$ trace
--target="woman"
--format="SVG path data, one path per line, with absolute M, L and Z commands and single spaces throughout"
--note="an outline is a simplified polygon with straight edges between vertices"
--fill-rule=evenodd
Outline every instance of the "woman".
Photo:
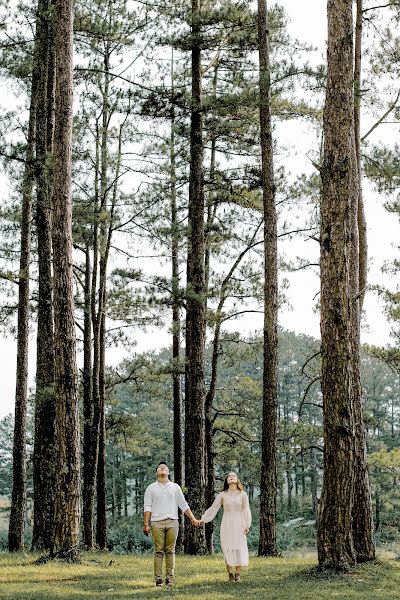
M 251 515 L 248 498 L 238 477 L 235 472 L 230 472 L 226 477 L 223 484 L 222 490 L 218 495 L 210 508 L 208 508 L 201 518 L 201 523 L 207 523 L 213 520 L 222 505 L 224 510 L 220 531 L 220 537 L 221 545 L 229 577 L 230 582 L 240 582 L 240 570 L 242 566 L 248 566 L 249 560 L 246 535 L 247 535 L 251 525 Z

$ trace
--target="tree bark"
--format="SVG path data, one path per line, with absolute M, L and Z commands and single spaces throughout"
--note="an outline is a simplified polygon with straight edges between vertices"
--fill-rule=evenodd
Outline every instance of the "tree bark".
M 359 282 L 360 310 L 362 310 L 367 284 L 367 260 L 368 256 L 367 231 L 362 188 L 361 140 L 360 126 L 361 114 L 361 78 L 362 56 L 362 31 L 363 9 L 363 0 L 356 0 L 356 18 L 355 41 L 354 83 L 354 116 L 355 138 L 356 152 L 359 180 L 359 190 L 357 219 L 358 229 L 359 261 Z
M 267 6 L 265 0 L 258 0 L 259 84 L 261 150 L 264 224 L 264 322 L 263 373 L 262 443 L 261 452 L 260 513 L 260 534 L 258 552 L 259 556 L 274 556 L 278 554 L 276 536 L 277 459 L 277 420 L 278 416 L 277 389 L 277 301 L 278 297 L 277 278 L 277 218 L 275 202 L 275 190 L 273 160 L 273 148 L 270 101 L 270 81 L 269 42 L 267 28 Z
M 202 116 L 201 33 L 200 21 L 201 17 L 200 0 L 192 0 L 192 49 L 191 54 L 192 76 L 192 95 L 190 149 L 189 212 L 189 228 L 187 280 L 186 349 L 185 421 L 185 480 L 189 505 L 196 516 L 201 516 L 205 508 L 204 490 L 205 486 L 205 431 L 204 427 L 205 403 L 205 392 L 204 371 L 206 320 L 205 313 L 204 232 L 204 204 Z M 203 528 L 193 528 L 188 526 L 185 531 L 185 551 L 189 554 L 197 554 L 206 552 Z
M 362 25 L 362 15 L 363 4 L 362 0 L 357 0 L 356 7 L 355 52 L 354 83 L 354 119 L 356 155 L 359 184 L 357 219 L 353 224 L 354 232 L 351 256 L 353 260 L 352 273 L 353 292 L 352 296 L 353 324 L 353 333 L 352 337 L 353 347 L 352 353 L 353 359 L 353 383 L 356 443 L 355 452 L 355 480 L 352 527 L 355 552 L 357 561 L 364 562 L 375 559 L 375 545 L 372 500 L 367 459 L 366 436 L 363 414 L 362 399 L 362 389 L 360 377 L 360 319 L 367 281 L 367 252 L 366 225 L 362 189 L 361 156 L 360 124 L 361 88 Z
M 84 313 L 84 354 L 83 377 L 83 425 L 84 429 L 83 436 L 83 491 L 82 514 L 83 527 L 82 532 L 83 537 L 82 542 L 87 549 L 92 549 L 94 545 L 94 501 L 97 466 L 99 419 L 93 400 L 92 353 L 92 319 L 91 315 L 92 303 L 92 286 L 90 252 L 88 243 L 86 247 L 85 268 Z
M 328 0 L 328 71 L 324 117 L 324 153 L 321 174 L 322 183 L 321 206 L 321 327 L 322 385 L 324 412 L 324 474 L 318 524 L 318 557 L 320 566 L 344 570 L 356 562 L 352 534 L 352 515 L 354 491 L 355 446 L 355 430 L 353 397 L 352 320 L 351 247 L 358 202 L 358 173 L 356 161 L 354 139 L 353 54 L 353 37 L 352 0 Z
M 35 216 L 37 237 L 38 263 L 38 300 L 35 409 L 35 432 L 33 470 L 34 492 L 34 508 L 32 550 L 48 550 L 51 544 L 54 504 L 55 478 L 55 414 L 54 391 L 54 329 L 52 263 L 52 240 L 51 155 L 53 150 L 55 65 L 54 60 L 53 3 L 49 0 L 40 0 L 38 4 L 37 23 L 38 98 L 36 116 L 36 212 Z
M 54 522 L 54 531 L 51 550 L 51 555 L 74 557 L 79 540 L 80 502 L 80 467 L 78 393 L 76 358 L 76 347 L 72 260 L 72 137 L 73 99 L 73 0 L 55 0 L 55 21 L 56 91 L 53 166 L 53 208 L 54 212 L 53 231 L 54 305 L 55 336 L 56 453 L 57 459 Z
M 100 328 L 101 352 L 100 377 L 99 383 L 100 393 L 100 416 L 99 439 L 98 454 L 97 477 L 97 508 L 96 531 L 96 543 L 100 550 L 105 550 L 107 547 L 107 529 L 106 506 L 106 437 L 105 414 L 105 383 L 104 379 L 105 359 L 105 346 L 104 342 L 105 334 L 105 319 L 103 315 Z
M 121 125 L 119 132 L 118 152 L 114 179 L 113 192 L 109 214 L 109 226 L 101 225 L 100 229 L 99 260 L 99 280 L 97 321 L 99 325 L 99 369 L 98 373 L 99 407 L 100 422 L 99 427 L 98 455 L 97 470 L 97 507 L 96 542 L 102 551 L 107 548 L 106 479 L 106 436 L 105 413 L 105 365 L 106 319 L 107 287 L 107 269 L 113 231 L 115 211 L 121 165 L 122 149 L 122 134 L 127 117 Z M 108 133 L 109 113 L 108 100 L 109 78 L 108 74 L 109 66 L 109 50 L 107 45 L 105 57 L 105 66 L 106 70 L 104 92 L 102 145 L 101 156 L 101 210 L 106 211 L 108 184 L 107 174 L 108 156 Z
M 205 405 L 205 480 L 206 484 L 205 493 L 205 503 L 207 507 L 213 503 L 215 495 L 215 473 L 214 462 L 215 456 L 212 411 L 215 398 L 217 377 L 218 357 L 218 352 L 221 328 L 221 318 L 220 318 L 224 297 L 217 310 L 217 321 L 215 325 L 211 366 L 211 376 L 209 388 L 206 394 Z M 213 195 L 211 193 L 208 198 L 207 207 L 207 219 L 205 237 L 205 282 L 206 298 L 208 295 L 211 258 L 211 237 L 210 233 L 216 216 L 217 204 L 213 199 Z M 209 554 L 214 554 L 214 525 L 212 521 L 205 525 L 205 541 L 207 550 Z M 216 159 L 216 137 L 213 135 L 211 143 L 211 151 L 209 177 L 211 183 L 215 175 Z M 214 100 L 216 100 L 217 94 L 218 73 L 219 61 L 217 61 L 214 70 L 213 85 L 212 92 Z
M 107 241 L 106 228 L 100 217 L 106 210 L 108 186 L 107 171 L 108 162 L 109 92 L 109 51 L 108 44 L 106 44 L 104 58 L 104 87 L 101 91 L 103 100 L 102 111 L 102 121 L 101 132 L 97 127 L 96 146 L 96 162 L 95 177 L 96 181 L 95 206 L 95 218 L 93 242 L 94 248 L 92 290 L 93 353 L 92 396 L 92 404 L 87 436 L 85 440 L 84 515 L 84 543 L 88 548 L 92 548 L 94 544 L 93 532 L 94 522 L 94 506 L 96 489 L 99 485 L 97 479 L 101 413 L 101 388 L 100 379 L 105 376 L 101 372 L 102 355 L 104 351 L 105 338 L 101 334 L 104 318 L 106 299 Z M 102 521 L 106 517 L 97 515 L 97 521 Z M 98 187 L 98 177 L 100 182 L 100 191 Z M 102 480 L 106 478 L 100 476 Z
M 172 373 L 173 399 L 173 436 L 174 458 L 174 481 L 182 487 L 184 483 L 183 472 L 182 415 L 181 376 L 181 310 L 179 264 L 179 243 L 180 239 L 176 187 L 176 159 L 175 136 L 175 115 L 174 107 L 171 122 L 170 147 L 170 158 L 171 216 L 171 231 L 172 293 Z M 183 516 L 179 513 L 179 533 L 176 545 L 177 552 L 182 552 L 183 548 L 184 528 Z M 171 67 L 171 82 L 172 92 L 174 89 L 174 59 L 172 50 Z
M 214 334 L 211 364 L 211 375 L 209 388 L 206 395 L 205 408 L 205 433 L 206 455 L 206 487 L 205 494 L 206 506 L 211 506 L 215 497 L 215 478 L 214 461 L 215 457 L 214 442 L 213 420 L 212 416 L 213 406 L 215 399 L 217 380 L 217 371 L 219 352 L 221 325 L 221 310 L 217 310 L 217 319 L 215 327 Z M 206 524 L 205 530 L 207 551 L 212 555 L 214 551 L 213 536 L 213 523 Z
M 32 196 L 34 177 L 34 170 L 33 166 L 35 151 L 36 112 L 37 94 L 37 69 L 34 65 L 32 76 L 25 172 L 22 187 L 22 202 L 20 255 L 18 289 L 17 359 L 16 378 L 15 418 L 13 448 L 13 484 L 8 539 L 8 547 L 10 552 L 22 550 L 24 544 L 24 527 L 26 503 L 26 426 L 28 375 L 29 325 L 29 289 L 32 205 Z

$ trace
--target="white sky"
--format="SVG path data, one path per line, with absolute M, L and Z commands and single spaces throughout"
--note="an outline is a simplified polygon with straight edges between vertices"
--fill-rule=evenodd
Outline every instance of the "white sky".
M 381 272 L 382 263 L 395 255 L 394 242 L 400 238 L 400 229 L 398 221 L 384 210 L 383 205 L 384 199 L 365 185 L 364 191 L 368 229 L 369 258 L 369 284 L 382 283 L 385 279 Z M 285 328 L 319 337 L 319 317 L 314 311 L 315 297 L 319 289 L 318 277 L 315 269 L 307 271 L 303 270 L 289 275 L 290 287 L 288 294 L 292 310 L 283 309 L 279 317 L 279 323 Z M 323 61 L 326 35 L 326 0 L 280 0 L 279 4 L 285 7 L 290 19 L 289 32 L 303 42 L 310 43 L 317 47 L 314 57 L 316 63 Z M 0 418 L 13 410 L 15 388 L 16 342 L 12 339 L 0 339 L 0 380 L 2 384 L 0 400 Z M 290 158 L 290 169 L 293 173 L 310 172 L 313 168 L 305 153 L 309 150 L 310 130 L 306 123 L 298 123 L 279 129 L 280 143 L 287 145 L 292 144 L 296 147 Z M 379 345 L 389 344 L 389 326 L 384 318 L 382 306 L 370 291 L 365 300 L 366 317 L 363 326 L 362 341 Z M 153 330 L 135 333 L 138 351 L 162 347 L 170 343 L 168 331 Z M 292 258 L 300 256 L 318 260 L 319 251 L 317 242 L 310 241 L 293 241 L 288 244 L 281 244 L 281 252 L 289 252 Z M 262 314 L 245 317 L 241 322 L 235 321 L 229 326 L 234 330 L 240 330 L 243 334 L 262 329 Z M 107 350 L 107 359 L 109 364 L 118 363 L 124 355 L 119 349 Z M 31 343 L 30 380 L 32 384 L 35 366 L 35 340 L 32 334 Z M 376 134 L 383 137 L 388 135 L 387 129 Z M 398 132 L 392 130 L 388 136 L 393 139 Z

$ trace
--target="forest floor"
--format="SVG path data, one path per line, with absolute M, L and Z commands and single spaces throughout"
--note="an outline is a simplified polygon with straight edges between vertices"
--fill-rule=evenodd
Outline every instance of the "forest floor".
M 272 559 L 251 558 L 249 569 L 243 573 L 241 584 L 227 583 L 222 557 L 218 555 L 210 557 L 177 557 L 175 587 L 155 587 L 152 578 L 152 556 L 125 556 L 109 554 L 81 554 L 81 564 L 68 565 L 55 561 L 42 565 L 33 564 L 36 557 L 26 554 L 11 555 L 0 553 L 0 598 L 12 600 L 126 600 L 132 598 L 139 600 L 151 600 L 169 595 L 179 600 L 192 600 L 202 598 L 209 600 L 232 600 L 236 599 L 273 600 L 325 600 L 329 598 L 352 600 L 400 600 L 400 561 L 383 554 L 376 563 L 358 566 L 346 574 L 334 575 L 321 574 L 315 570 L 316 554 L 294 554 Z

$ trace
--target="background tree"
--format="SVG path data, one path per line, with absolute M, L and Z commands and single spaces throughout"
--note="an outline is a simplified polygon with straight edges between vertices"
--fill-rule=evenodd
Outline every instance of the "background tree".
M 54 121 L 54 94 L 55 76 L 53 28 L 53 3 L 48 0 L 42 0 L 38 3 L 36 17 L 36 27 L 38 95 L 36 107 L 36 204 L 35 219 L 37 239 L 38 271 L 38 295 L 37 318 L 36 361 L 35 430 L 34 463 L 34 525 L 32 547 L 38 550 L 49 549 L 51 544 L 54 507 L 55 475 L 55 458 L 54 453 L 55 429 L 54 378 L 54 331 L 52 251 L 51 157 L 53 149 Z
M 29 308 L 31 241 L 32 196 L 34 180 L 34 171 L 33 164 L 35 152 L 36 115 L 37 93 L 37 73 L 34 69 L 31 84 L 28 132 L 25 169 L 23 179 L 22 190 L 20 258 L 18 284 L 18 311 L 16 388 L 13 459 L 13 480 L 12 499 L 9 528 L 9 542 L 8 546 L 10 551 L 17 551 L 22 549 L 24 545 L 24 525 L 26 505 L 26 430 L 27 408 L 28 378 L 29 319 Z
M 264 335 L 263 402 L 262 459 L 260 491 L 260 532 L 259 555 L 277 555 L 276 536 L 276 511 L 277 469 L 276 465 L 277 407 L 277 331 L 278 290 L 277 269 L 277 220 L 275 202 L 275 188 L 273 162 L 273 146 L 270 101 L 271 94 L 270 85 L 269 43 L 267 29 L 267 8 L 265 0 L 258 2 L 258 22 L 260 77 L 259 91 L 260 97 L 260 115 L 264 224 Z
M 359 191 L 359 184 L 354 141 L 353 58 L 353 28 L 352 1 L 338 0 L 328 4 L 328 67 L 326 96 L 324 112 L 324 151 L 321 172 L 322 185 L 321 200 L 321 333 L 322 385 L 324 412 L 324 476 L 318 523 L 318 560 L 321 567 L 346 568 L 355 562 L 355 557 L 351 523 L 353 503 L 355 472 L 355 420 L 353 394 L 352 333 L 354 314 L 354 305 L 358 303 L 358 298 L 354 299 L 354 278 L 358 279 L 358 269 L 354 257 L 354 250 L 350 247 L 354 243 Z M 347 257 L 350 251 L 353 258 L 351 263 Z
M 75 337 L 75 325 L 73 291 L 72 250 L 72 134 L 73 84 L 73 2 L 56 1 L 54 22 L 55 40 L 56 80 L 53 168 L 53 204 L 54 216 L 53 239 L 54 295 L 55 341 L 55 390 L 56 412 L 56 437 L 57 459 L 54 528 L 51 550 L 52 555 L 74 555 L 79 539 L 80 495 L 80 465 L 79 424 Z

